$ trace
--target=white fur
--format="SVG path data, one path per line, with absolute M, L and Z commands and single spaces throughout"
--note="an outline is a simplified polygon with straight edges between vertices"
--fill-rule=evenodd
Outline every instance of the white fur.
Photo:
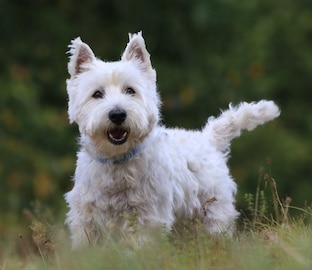
M 78 123 L 81 136 L 81 149 L 78 154 L 77 166 L 74 178 L 74 188 L 64 196 L 70 208 L 66 221 L 70 229 L 74 248 L 90 244 L 102 243 L 112 232 L 133 233 L 139 239 L 154 228 L 165 227 L 169 232 L 173 225 L 181 219 L 196 216 L 201 219 L 209 233 L 225 232 L 231 234 L 234 228 L 234 222 L 238 215 L 234 206 L 236 187 L 227 167 L 227 159 L 231 140 L 240 135 L 243 129 L 251 130 L 260 125 L 279 116 L 279 108 L 271 101 L 261 101 L 257 103 L 242 103 L 236 107 L 230 106 L 229 110 L 222 112 L 218 118 L 210 118 L 202 131 L 189 131 L 181 129 L 168 129 L 159 125 L 159 112 L 160 102 L 156 87 L 156 74 L 151 65 L 150 56 L 145 47 L 145 43 L 141 33 L 129 35 L 129 42 L 119 62 L 105 62 L 96 58 L 90 48 L 78 38 L 72 41 L 68 69 L 71 76 L 67 81 L 67 89 L 69 97 L 69 106 L 68 110 L 70 122 Z M 112 144 L 107 138 L 108 130 L 115 126 L 107 115 L 117 107 L 126 111 L 127 116 L 121 126 L 129 130 L 127 141 L 120 145 Z M 91 97 L 96 90 L 104 94 L 102 98 Z M 126 91 L 130 87 L 134 90 L 135 94 Z

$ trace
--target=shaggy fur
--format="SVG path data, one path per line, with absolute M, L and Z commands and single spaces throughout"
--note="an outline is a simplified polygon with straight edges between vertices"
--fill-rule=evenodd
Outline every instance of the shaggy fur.
M 234 222 L 238 215 L 234 205 L 236 185 L 229 173 L 227 161 L 231 140 L 240 135 L 242 130 L 250 130 L 279 116 L 279 109 L 273 102 L 263 100 L 257 103 L 242 103 L 236 107 L 231 106 L 217 118 L 210 117 L 201 131 L 189 131 L 181 129 L 167 129 L 159 124 L 159 113 L 160 101 L 156 88 L 156 73 L 150 62 L 150 56 L 145 47 L 145 43 L 141 33 L 129 35 L 129 42 L 119 62 L 107 62 L 97 59 L 88 45 L 82 42 L 80 38 L 73 40 L 70 46 L 70 60 L 68 66 L 70 77 L 67 81 L 67 89 L 69 98 L 68 111 L 70 122 L 78 123 L 81 136 L 73 189 L 64 196 L 70 208 L 67 217 L 67 223 L 71 232 L 73 248 L 91 244 L 101 243 L 114 231 L 133 234 L 142 242 L 151 229 L 163 227 L 169 231 L 178 220 L 197 216 L 203 223 L 209 233 L 233 233 Z

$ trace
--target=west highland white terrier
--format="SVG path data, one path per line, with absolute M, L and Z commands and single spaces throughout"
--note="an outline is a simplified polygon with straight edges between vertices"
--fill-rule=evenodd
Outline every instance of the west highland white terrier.
M 75 122 L 79 125 L 81 150 L 77 153 L 78 158 L 74 179 L 74 188 L 64 196 L 70 208 L 66 221 L 70 229 L 73 247 L 103 243 L 112 232 L 118 230 L 123 233 L 131 233 L 143 241 L 154 228 L 163 228 L 170 231 L 175 223 L 182 219 L 190 219 L 195 216 L 202 221 L 208 233 L 223 233 L 232 234 L 238 214 L 234 206 L 236 185 L 231 176 L 227 164 L 231 140 L 240 135 L 242 130 L 251 130 L 258 126 L 279 116 L 279 108 L 271 101 L 262 100 L 256 103 L 242 103 L 235 107 L 230 105 L 228 110 L 223 111 L 218 118 L 210 117 L 201 131 L 190 131 L 182 129 L 169 129 L 160 125 L 160 99 L 156 89 L 156 73 L 152 66 L 141 32 L 129 35 L 129 41 L 120 61 L 108 62 L 97 59 L 89 46 L 77 38 L 70 45 L 70 60 L 68 66 L 70 77 L 67 81 L 67 90 L 69 98 L 68 111 L 70 122 Z

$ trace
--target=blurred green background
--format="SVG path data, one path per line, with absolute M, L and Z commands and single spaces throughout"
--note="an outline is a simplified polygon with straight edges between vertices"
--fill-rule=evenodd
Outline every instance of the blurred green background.
M 36 200 L 47 205 L 56 213 L 62 215 L 65 207 L 63 195 L 72 185 L 70 180 L 74 171 L 78 132 L 76 125 L 70 126 L 67 119 L 67 98 L 65 85 L 68 57 L 65 53 L 70 40 L 79 36 L 92 47 L 96 55 L 105 60 L 118 60 L 128 40 L 128 32 L 143 31 L 148 49 L 152 56 L 152 62 L 158 73 L 158 86 L 163 102 L 163 123 L 168 126 L 179 126 L 187 128 L 201 128 L 209 115 L 216 115 L 231 102 L 250 101 L 262 99 L 273 99 L 281 107 L 282 113 L 279 119 L 235 140 L 232 147 L 231 170 L 239 186 L 238 202 L 245 192 L 255 192 L 260 168 L 264 166 L 276 180 L 281 197 L 290 196 L 293 200 L 293 204 L 299 207 L 312 200 L 312 21 L 312 0 L 184 0 L 130 1 L 92 0 L 84 1 L 62 0 L 55 1 L 41 0 L 0 0 L 0 209 L 0 232 L 5 230 L 7 220 L 23 219 L 23 209 L 31 207 L 31 203 Z

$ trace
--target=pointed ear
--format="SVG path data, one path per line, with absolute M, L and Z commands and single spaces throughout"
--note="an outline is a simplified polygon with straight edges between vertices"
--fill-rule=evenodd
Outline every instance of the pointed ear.
M 94 54 L 89 46 L 81 41 L 80 37 L 79 37 L 75 39 L 74 39 L 69 46 L 70 49 L 68 53 L 70 54 L 70 60 L 68 64 L 68 71 L 71 76 L 77 75 L 87 70 L 86 65 L 86 64 L 91 62 L 95 60 L 96 59 Z
M 142 66 L 145 69 L 151 68 L 151 66 L 150 55 L 146 49 L 145 42 L 142 35 L 141 31 L 136 34 L 129 34 L 129 41 L 123 54 L 121 60 L 126 61 L 137 60 Z

